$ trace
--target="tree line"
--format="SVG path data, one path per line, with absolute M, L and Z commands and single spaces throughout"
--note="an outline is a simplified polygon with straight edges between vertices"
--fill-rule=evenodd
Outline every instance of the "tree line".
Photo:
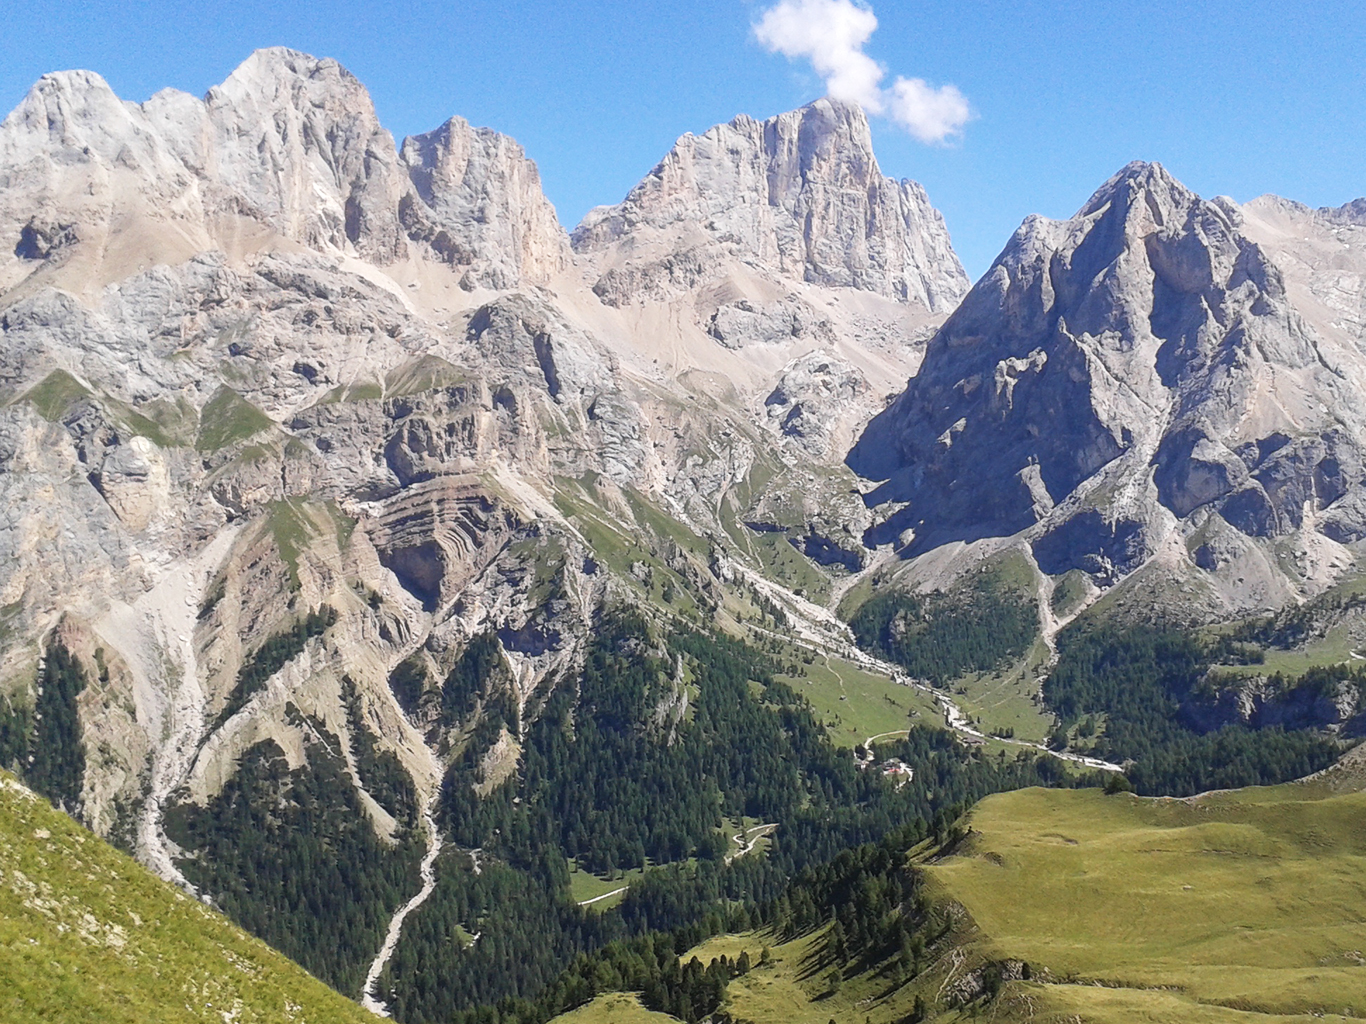
M 1104 715 L 1104 727 L 1094 746 L 1096 755 L 1115 762 L 1129 762 L 1125 772 L 1139 794 L 1185 796 L 1211 789 L 1273 784 L 1308 775 L 1331 764 L 1341 752 L 1337 744 L 1312 730 L 1257 729 L 1234 723 L 1210 732 L 1200 732 L 1182 715 L 1182 705 L 1192 696 L 1221 650 L 1187 631 L 1159 625 L 1118 626 L 1086 622 L 1069 628 L 1058 639 L 1059 660 L 1043 685 L 1043 697 L 1066 729 L 1086 715 Z
M 1033 598 L 1001 583 L 993 576 L 979 578 L 964 593 L 923 595 L 891 590 L 874 596 L 859 607 L 848 622 L 859 645 L 905 668 L 914 677 L 939 686 L 970 672 L 992 670 L 1004 662 L 1022 655 L 1034 640 L 1038 628 L 1037 611 Z

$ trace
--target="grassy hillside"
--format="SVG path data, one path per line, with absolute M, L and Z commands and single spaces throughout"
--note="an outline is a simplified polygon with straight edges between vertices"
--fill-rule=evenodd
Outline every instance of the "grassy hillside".
M 1366 1015 L 1366 795 L 1361 792 L 1363 758 L 1351 759 L 1315 783 L 1231 791 L 1189 800 L 1147 799 L 1092 790 L 1025 790 L 988 797 L 972 812 L 965 838 L 960 827 L 945 833 L 946 846 L 868 848 L 788 889 L 768 928 L 713 937 L 685 952 L 680 959 L 753 965 L 732 975 L 721 1007 L 735 1018 L 757 1024 L 898 1024 L 969 1021 L 1110 1024 L 1175 1021 L 1219 1024 L 1358 1019 Z M 557 1020 L 557 1024 L 596 1024 L 613 1020 L 604 996 Z M 796 918 L 823 923 L 795 929 Z
M 807 701 L 825 728 L 832 743 L 844 747 L 859 746 L 870 737 L 904 732 L 911 722 L 934 726 L 942 723 L 942 714 L 929 696 L 922 691 L 859 668 L 847 661 L 823 655 L 820 660 L 800 667 L 801 675 L 780 674 L 776 677 L 790 686 Z
M 0 1020 L 17 1024 L 36 1022 L 127 1024 L 198 1022 L 245 1024 L 252 1022 L 367 1022 L 373 1017 L 216 913 L 179 892 L 60 813 L 4 772 L 0 774 Z
M 700 945 L 689 953 L 705 963 L 724 954 L 734 960 L 746 951 L 756 966 L 744 976 L 733 980 L 728 987 L 728 1011 L 738 1019 L 759 1024 L 825 1024 L 832 1019 L 840 1024 L 861 1024 L 867 1020 L 879 1024 L 892 1024 L 913 1015 L 915 988 L 891 986 L 879 971 L 853 973 L 833 987 L 831 969 L 824 952 L 828 929 L 822 929 L 788 942 L 778 941 L 770 932 L 719 936 Z M 767 961 L 761 961 L 766 947 L 769 951 Z
M 972 834 L 959 853 L 926 868 L 943 897 L 961 903 L 981 931 L 974 942 L 983 958 L 1024 960 L 1045 983 L 1021 985 L 1040 1017 L 1077 1015 L 1088 1021 L 1173 1020 L 1242 1021 L 1315 1014 L 1366 1015 L 1366 793 L 1323 796 L 1318 788 L 1294 785 L 1233 791 L 1184 801 L 1034 789 L 989 797 L 971 814 Z
M 560 1024 L 677 1024 L 677 1019 L 666 1014 L 646 1009 L 634 994 L 610 993 L 599 996 L 590 1002 L 554 1019 Z

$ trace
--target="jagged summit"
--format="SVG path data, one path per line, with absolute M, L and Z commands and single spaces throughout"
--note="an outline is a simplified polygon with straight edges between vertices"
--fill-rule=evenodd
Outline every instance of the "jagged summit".
M 1361 509 L 1363 422 L 1347 383 L 1360 375 L 1361 354 L 1332 346 L 1291 304 L 1280 267 L 1242 229 L 1242 213 L 1229 200 L 1203 201 L 1158 164 L 1132 163 L 1110 179 L 1067 221 L 1030 217 L 928 345 L 923 364 L 902 395 L 871 424 L 847 460 L 863 476 L 884 481 L 869 500 L 903 503 L 869 539 L 910 543 L 914 551 L 943 540 L 1031 531 L 1037 556 L 1048 573 L 1081 567 L 1102 577 L 1130 571 L 1156 552 L 1172 530 L 1189 533 L 1216 520 L 1244 538 L 1283 536 L 1309 527 L 1343 543 L 1366 535 Z M 1242 542 L 1227 536 L 1200 556 L 1211 565 L 1229 559 Z
M 0 254 L 0 287 L 15 283 L 34 269 L 32 258 L 80 256 L 107 266 L 92 276 L 106 282 L 131 261 L 177 263 L 200 250 L 269 244 L 272 236 L 324 252 L 354 255 L 381 266 L 418 256 L 459 268 L 468 287 L 508 288 L 522 281 L 543 282 L 569 264 L 569 242 L 543 193 L 534 167 L 513 140 L 455 118 L 436 132 L 406 143 L 402 157 L 378 119 L 366 88 L 339 63 L 280 47 L 255 52 L 201 100 L 167 89 L 140 105 L 120 101 L 100 76 L 81 71 L 45 76 L 0 126 L 0 235 L 23 235 L 13 263 Z M 138 253 L 111 261 L 100 249 L 111 236 L 138 240 Z
M 967 279 L 952 249 L 944 223 L 919 184 L 883 177 L 874 155 L 867 119 L 858 105 L 823 99 L 760 122 L 744 114 L 699 136 L 687 133 L 621 204 L 593 209 L 572 234 L 576 252 L 596 256 L 603 271 L 596 288 L 607 301 L 618 303 L 670 297 L 724 277 L 736 260 L 780 278 L 867 291 L 932 311 L 948 311 L 967 288 Z
M 421 205 L 408 196 L 400 205 L 400 215 L 411 238 L 422 238 L 439 258 L 454 264 L 470 264 L 471 280 L 487 288 L 513 288 L 523 273 L 533 282 L 544 282 L 567 269 L 573 261 L 568 238 L 542 188 L 538 170 L 516 141 L 489 128 L 474 128 L 463 118 L 454 116 L 435 130 L 405 139 L 400 154 Z M 453 235 L 447 225 L 459 224 L 463 231 Z

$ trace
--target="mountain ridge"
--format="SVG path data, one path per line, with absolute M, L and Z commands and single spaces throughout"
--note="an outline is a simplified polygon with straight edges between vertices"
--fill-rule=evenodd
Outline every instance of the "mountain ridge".
M 257 52 L 202 101 L 172 91 L 129 105 L 84 72 L 45 80 L 0 127 L 0 550 L 15 570 L 0 579 L 0 759 L 22 768 L 42 730 L 68 740 L 41 768 L 51 796 L 174 881 L 209 896 L 355 996 L 370 964 L 371 996 L 402 1011 L 480 1014 L 473 1003 L 535 997 L 576 954 L 772 894 L 797 867 L 994 789 L 1122 766 L 1152 791 L 1183 792 L 1205 779 L 1274 780 L 1330 761 L 1354 718 L 1356 675 L 1334 662 L 1323 677 L 1226 680 L 1229 657 L 1278 659 L 1290 625 L 1227 620 L 1304 600 L 1312 629 L 1359 630 L 1352 580 L 1363 462 L 1351 396 L 1361 377 L 1352 215 L 1199 198 L 1155 164 L 1126 166 L 1067 222 L 1030 218 L 971 290 L 924 190 L 880 175 L 862 112 L 826 99 L 761 122 L 746 116 L 680 141 L 628 197 L 566 234 L 519 144 L 457 117 L 396 147 L 359 82 L 337 63 L 279 49 Z M 1229 636 L 1120 630 L 1114 607 L 1228 624 Z M 1143 663 L 1144 708 L 1111 705 L 1087 664 Z M 573 870 L 632 874 L 619 906 L 585 909 L 569 896 Z M 387 924 L 423 883 L 432 887 L 379 962 Z M 1256 729 L 1277 714 L 1299 716 L 1290 733 Z M 730 838 L 771 827 L 730 858 Z
M 1202 201 L 1156 164 L 1134 163 L 1114 175 L 1069 221 L 1029 217 L 963 303 L 928 344 L 924 361 L 904 393 L 873 421 L 848 458 L 855 471 L 881 483 L 867 495 L 870 505 L 898 503 L 869 541 L 925 544 L 1024 531 L 1050 576 L 1079 568 L 1110 582 L 1140 567 L 1176 538 L 1207 528 L 1221 536 L 1188 556 L 1208 572 L 1255 555 L 1255 539 L 1299 535 L 1311 564 L 1297 581 L 1266 565 L 1264 592 L 1246 595 L 1255 603 L 1321 585 L 1351 561 L 1338 546 L 1362 536 L 1356 509 L 1362 428 L 1353 415 L 1344 382 L 1360 379 L 1359 356 L 1307 322 L 1290 303 L 1283 273 L 1262 247 L 1242 233 L 1243 213 L 1229 200 Z M 1331 415 L 1319 395 L 1335 395 Z M 1104 496 L 1088 505 L 1087 490 Z

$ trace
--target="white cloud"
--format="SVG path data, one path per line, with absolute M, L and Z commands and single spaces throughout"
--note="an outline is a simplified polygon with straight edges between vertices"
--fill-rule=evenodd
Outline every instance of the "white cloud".
M 754 28 L 756 39 L 771 52 L 779 52 L 790 58 L 806 58 L 825 80 L 830 97 L 860 104 L 874 112 L 880 112 L 882 101 L 880 83 L 885 71 L 861 50 L 878 26 L 873 10 L 855 5 L 849 0 L 784 0 L 765 12 Z
M 886 70 L 862 50 L 879 24 L 872 9 L 849 0 L 784 0 L 765 10 L 754 27 L 755 38 L 767 49 L 794 59 L 808 59 L 816 72 L 824 79 L 828 96 L 861 105 L 868 113 L 886 115 L 924 143 L 941 143 L 960 133 L 972 114 L 968 102 L 953 84 L 933 89 L 923 79 L 898 77 L 888 90 L 881 86 Z
M 916 138 L 925 143 L 938 143 L 960 133 L 971 116 L 971 110 L 966 98 L 956 86 L 949 84 L 936 89 L 928 85 L 923 79 L 898 77 L 889 92 L 886 102 L 888 116 L 904 127 Z

